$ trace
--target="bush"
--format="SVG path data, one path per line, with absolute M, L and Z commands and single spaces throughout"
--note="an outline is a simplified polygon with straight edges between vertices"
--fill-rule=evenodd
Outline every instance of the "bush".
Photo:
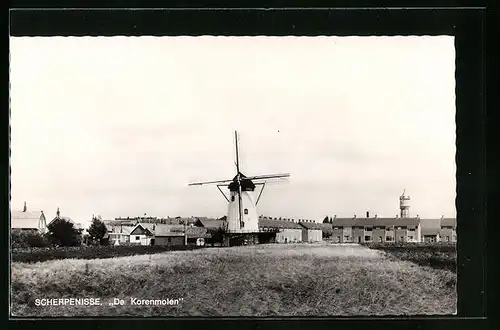
M 88 246 L 68 247 L 46 248 L 17 248 L 12 250 L 12 262 L 21 262 L 30 263 L 61 259 L 101 259 L 135 255 L 146 254 L 151 254 L 170 251 L 185 250 L 191 250 L 200 248 L 202 247 L 190 246 L 146 246 L 130 245 L 128 246 Z
M 11 248 L 20 248 L 43 247 L 49 247 L 50 243 L 46 236 L 43 235 L 38 232 L 32 231 L 11 231 Z

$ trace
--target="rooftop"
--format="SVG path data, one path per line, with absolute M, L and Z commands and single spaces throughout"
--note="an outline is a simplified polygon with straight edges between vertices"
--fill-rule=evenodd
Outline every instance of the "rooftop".
M 370 226 L 368 227 L 379 226 L 417 226 L 420 222 L 420 218 L 384 218 L 374 217 L 372 218 L 337 218 L 333 219 L 333 226 L 350 226 L 363 227 Z
M 323 230 L 323 225 L 322 223 L 310 222 L 304 222 L 300 221 L 299 224 L 305 228 L 309 229 L 310 230 L 316 229 L 317 230 Z
M 263 228 L 264 227 L 268 228 L 285 229 L 302 229 L 303 227 L 297 223 L 292 221 L 278 220 L 264 219 L 260 219 L 259 222 L 259 227 Z
M 11 228 L 20 229 L 38 229 L 39 221 L 42 216 L 45 217 L 42 211 L 17 211 L 13 210 L 11 213 Z

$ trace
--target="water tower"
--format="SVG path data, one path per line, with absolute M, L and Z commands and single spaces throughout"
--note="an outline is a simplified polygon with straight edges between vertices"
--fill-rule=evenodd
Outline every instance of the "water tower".
M 411 200 L 410 196 L 405 196 L 405 189 L 402 194 L 399 199 L 400 199 L 400 217 L 403 218 L 409 218 L 410 214 L 409 212 L 410 206 L 410 200 Z

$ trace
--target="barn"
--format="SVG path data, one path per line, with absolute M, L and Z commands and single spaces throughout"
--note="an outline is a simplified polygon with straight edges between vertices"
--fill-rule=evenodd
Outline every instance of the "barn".
M 270 243 L 283 243 L 302 242 L 302 227 L 297 223 L 290 219 L 284 220 L 274 220 L 266 218 L 260 218 L 259 221 L 259 230 L 266 232 L 275 232 L 274 239 L 270 239 Z
M 318 242 L 322 241 L 323 237 L 323 228 L 322 224 L 314 222 L 315 221 L 309 220 L 302 220 L 298 222 L 300 223 L 299 224 L 302 228 L 302 241 L 305 242 Z
M 151 228 L 150 230 L 153 236 L 151 242 L 152 245 L 159 246 L 181 246 L 185 245 L 184 229 L 183 225 L 154 224 L 153 224 L 143 224 Z

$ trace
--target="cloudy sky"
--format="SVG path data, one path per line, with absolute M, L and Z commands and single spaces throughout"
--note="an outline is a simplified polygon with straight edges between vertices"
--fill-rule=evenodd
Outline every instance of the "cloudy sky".
M 412 199 L 410 213 L 424 217 L 455 216 L 455 64 L 453 37 L 254 37 L 250 38 L 208 37 L 142 37 L 34 38 L 11 38 L 11 127 L 12 209 L 21 209 L 25 200 L 30 210 L 43 210 L 51 217 L 59 206 L 62 214 L 84 223 L 89 221 L 93 213 L 109 218 L 147 214 L 153 216 L 223 216 L 227 210 L 226 202 L 215 186 L 187 187 L 188 182 L 231 178 L 235 174 L 233 130 L 240 131 L 242 173 L 248 175 L 285 172 L 292 173 L 288 181 L 266 186 L 259 207 L 259 214 L 321 220 L 325 216 L 363 216 L 367 210 L 380 216 L 395 216 L 399 211 L 398 197 L 405 188 Z

